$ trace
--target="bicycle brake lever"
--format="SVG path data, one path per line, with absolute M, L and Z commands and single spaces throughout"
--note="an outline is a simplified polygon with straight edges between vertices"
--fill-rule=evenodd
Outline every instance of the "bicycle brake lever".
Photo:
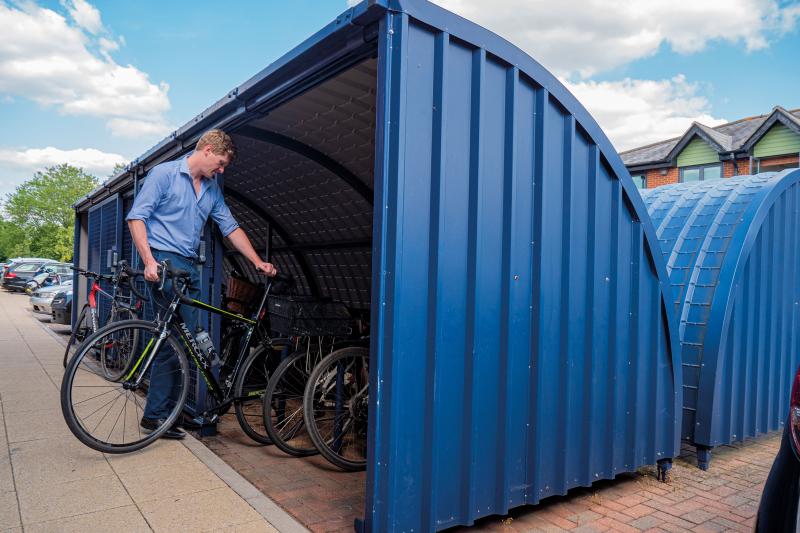
M 161 278 L 160 283 L 158 289 L 159 291 L 163 291 L 166 281 L 169 266 L 167 260 L 163 260 L 160 264 L 161 268 Z

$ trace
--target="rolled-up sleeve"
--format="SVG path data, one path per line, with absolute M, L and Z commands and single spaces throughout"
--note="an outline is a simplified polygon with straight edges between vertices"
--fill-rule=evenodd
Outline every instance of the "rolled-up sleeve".
M 144 181 L 138 194 L 136 194 L 133 205 L 131 209 L 126 217 L 126 221 L 135 220 L 147 221 L 155 210 L 159 205 L 163 197 L 164 182 L 167 175 L 159 167 L 155 167 L 148 175 Z
M 240 226 L 239 225 L 232 215 L 224 200 L 223 193 L 219 187 L 215 182 L 214 187 L 214 192 L 215 196 L 214 200 L 214 204 L 210 214 L 212 218 L 218 226 L 223 236 L 226 237 Z

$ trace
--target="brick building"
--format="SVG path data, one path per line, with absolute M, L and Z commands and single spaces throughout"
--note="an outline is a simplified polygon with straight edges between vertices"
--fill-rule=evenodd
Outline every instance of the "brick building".
M 770 114 L 746 118 L 712 128 L 696 122 L 680 137 L 629 150 L 620 154 L 638 188 L 651 188 L 672 183 L 714 179 L 772 171 L 776 171 L 800 166 L 800 109 L 788 111 L 778 105 Z

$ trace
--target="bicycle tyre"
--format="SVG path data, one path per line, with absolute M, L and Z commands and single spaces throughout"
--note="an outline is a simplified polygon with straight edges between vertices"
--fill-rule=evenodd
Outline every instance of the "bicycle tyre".
M 360 394 L 362 388 L 368 392 L 368 378 L 369 348 L 355 347 L 342 348 L 333 352 L 321 360 L 311 372 L 304 393 L 304 420 L 309 435 L 322 456 L 336 466 L 346 471 L 357 471 L 366 469 L 366 432 L 367 416 L 365 405 L 360 405 L 369 397 Z M 336 403 L 333 421 L 334 427 L 343 422 L 348 429 L 355 428 L 356 435 L 351 439 L 355 447 L 361 447 L 363 451 L 358 458 L 353 459 L 346 457 L 336 449 L 344 439 L 342 434 L 332 437 L 322 433 L 322 425 L 331 419 L 326 415 L 331 411 L 328 405 L 332 402 Z M 361 368 L 355 368 L 356 372 L 346 375 L 348 382 L 344 388 L 357 391 L 355 396 L 347 400 L 348 406 L 339 406 L 341 399 L 332 398 L 331 378 L 342 370 L 336 367 L 348 357 L 356 361 L 361 360 Z
M 294 352 L 281 362 L 269 380 L 262 402 L 262 407 L 265 429 L 270 439 L 275 446 L 289 455 L 297 457 L 304 457 L 318 454 L 319 450 L 310 439 L 302 417 L 304 413 L 303 407 L 304 391 L 310 372 L 305 370 L 305 359 L 308 355 L 308 351 L 305 347 Z M 286 425 L 287 416 L 295 420 Z M 309 443 L 303 447 L 303 439 L 304 435 Z M 288 410 L 285 404 L 290 404 Z M 287 410 L 291 413 L 286 414 Z
M 101 365 L 106 378 L 112 381 L 116 381 L 122 377 L 126 369 L 130 354 L 126 357 L 121 357 L 113 361 L 109 361 L 106 357 L 101 357 Z M 126 320 L 135 320 L 139 318 L 129 308 L 113 306 L 107 323 L 110 324 Z M 134 336 L 128 341 L 131 346 L 137 346 L 138 336 L 138 330 L 132 330 Z
M 76 343 L 80 344 L 92 333 L 90 319 L 87 326 L 83 323 L 87 321 L 89 306 L 88 304 L 84 304 L 82 308 L 75 326 L 72 330 L 64 353 L 63 364 L 64 368 L 66 368 L 68 363 L 70 354 Z
M 276 366 L 272 351 L 289 345 L 288 340 L 286 344 L 280 343 L 259 346 L 249 354 L 236 377 L 234 388 L 234 396 L 240 399 L 234 402 L 235 413 L 238 423 L 247 436 L 258 443 L 267 445 L 272 443 L 263 425 L 263 419 L 261 403 L 272 370 Z
M 161 332 L 153 322 L 138 320 L 128 320 L 107 325 L 88 337 L 70 361 L 62 379 L 60 395 L 62 413 L 69 429 L 82 443 L 93 449 L 104 453 L 117 454 L 129 453 L 144 448 L 156 440 L 175 423 L 181 413 L 188 394 L 189 384 L 189 362 L 183 349 L 172 331 L 165 339 L 174 352 L 180 372 L 181 389 L 168 416 L 160 426 L 142 438 L 131 442 L 114 443 L 98 438 L 83 425 L 94 413 L 82 417 L 76 413 L 76 406 L 109 393 L 108 392 L 73 403 L 77 399 L 74 388 L 95 387 L 110 389 L 125 387 L 120 383 L 109 382 L 100 372 L 94 352 L 97 345 L 105 347 L 105 338 L 113 338 L 113 335 L 126 329 L 138 328 L 140 333 L 146 332 L 156 339 Z M 121 395 L 125 394 L 124 403 L 132 398 L 134 403 L 144 411 L 144 407 L 139 404 L 135 391 L 127 390 L 111 397 L 113 402 L 103 417 L 105 419 Z M 83 371 L 79 379 L 88 381 L 83 385 L 75 385 L 76 375 L 86 359 L 89 376 Z M 138 427 L 139 422 L 138 409 L 132 407 L 133 423 Z M 125 410 L 122 427 L 122 438 L 125 438 L 125 428 L 129 420 Z M 116 427 L 121 414 L 121 410 L 107 439 Z M 139 427 L 138 435 L 142 437 L 142 431 Z M 95 407 L 90 404 L 86 410 Z M 123 410 L 128 405 L 123 403 Z M 92 367 L 99 369 L 93 372 Z

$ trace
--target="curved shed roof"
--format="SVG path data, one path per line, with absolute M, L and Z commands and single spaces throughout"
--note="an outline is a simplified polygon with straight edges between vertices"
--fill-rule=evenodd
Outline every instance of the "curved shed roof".
M 800 170 L 787 170 L 782 172 L 660 187 L 642 192 L 657 231 L 673 289 L 673 305 L 678 317 L 684 369 L 684 411 L 683 436 L 699 445 L 717 446 L 778 429 L 782 426 L 788 413 L 788 398 L 791 379 L 800 361 L 800 337 L 796 333 L 800 295 L 800 214 Z

